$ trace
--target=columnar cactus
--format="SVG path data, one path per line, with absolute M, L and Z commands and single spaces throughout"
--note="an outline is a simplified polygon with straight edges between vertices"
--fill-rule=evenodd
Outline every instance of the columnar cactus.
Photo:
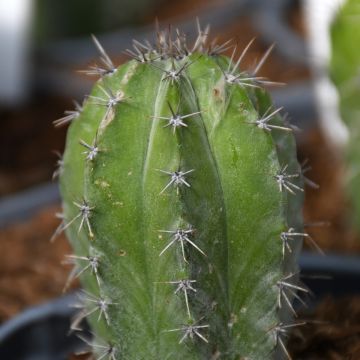
M 280 109 L 274 109 L 262 85 L 268 82 L 256 74 L 268 53 L 253 71 L 243 71 L 241 62 L 247 47 L 238 60 L 219 55 L 227 45 L 206 44 L 206 32 L 200 31 L 193 47 L 188 46 L 184 35 L 179 32 L 174 40 L 168 32 L 158 32 L 156 45 L 135 43 L 131 61 L 116 68 L 95 38 L 96 44 L 101 54 L 102 65 L 91 68 L 101 77 L 84 103 L 57 123 L 71 122 L 60 177 L 64 216 L 60 231 L 65 229 L 76 254 L 68 258 L 77 265 L 72 277 L 80 275 L 84 290 L 81 295 L 80 312 L 73 325 L 77 327 L 81 319 L 87 317 L 96 336 L 91 342 L 98 359 L 264 359 L 289 357 L 286 348 L 286 335 L 291 328 L 299 324 L 292 321 L 295 312 L 292 303 L 297 290 L 307 291 L 298 284 L 298 269 L 296 260 L 304 235 L 301 211 L 303 195 L 301 170 L 297 161 L 294 139 L 290 129 L 279 116 Z

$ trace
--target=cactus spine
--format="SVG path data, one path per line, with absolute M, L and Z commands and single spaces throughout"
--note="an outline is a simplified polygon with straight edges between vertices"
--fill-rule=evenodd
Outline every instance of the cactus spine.
M 225 47 L 212 44 L 205 48 L 206 37 L 202 31 L 190 51 L 181 33 L 174 41 L 168 33 L 159 32 L 156 46 L 135 43 L 132 60 L 116 69 L 98 43 L 105 68 L 95 68 L 102 75 L 69 128 L 60 181 L 63 200 L 64 219 L 63 226 L 73 246 L 83 286 L 87 290 L 82 295 L 83 308 L 75 323 L 87 315 L 95 334 L 110 345 L 91 342 L 99 358 L 122 359 L 259 359 L 287 357 L 285 333 L 294 326 L 292 301 L 296 290 L 305 290 L 298 286 L 296 258 L 302 243 L 302 175 L 297 161 L 293 135 L 272 106 L 267 94 L 260 86 L 267 81 L 256 75 L 257 69 L 251 73 L 240 70 L 242 57 L 237 61 L 218 55 Z

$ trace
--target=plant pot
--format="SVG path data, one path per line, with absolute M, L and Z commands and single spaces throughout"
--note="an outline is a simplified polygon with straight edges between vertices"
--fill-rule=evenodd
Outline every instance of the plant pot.
M 74 308 L 69 307 L 76 301 L 75 294 L 72 294 L 29 309 L 4 324 L 0 328 L 0 358 L 10 360 L 63 360 L 68 359 L 69 355 L 73 352 L 79 351 L 83 346 L 82 341 L 77 337 L 75 333 L 69 334 L 70 325 L 71 319 L 74 314 Z

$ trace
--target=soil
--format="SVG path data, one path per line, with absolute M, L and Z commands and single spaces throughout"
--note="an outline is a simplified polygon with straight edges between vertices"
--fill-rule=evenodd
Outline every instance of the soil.
M 293 332 L 289 342 L 289 349 L 294 359 L 325 360 L 360 360 L 360 297 L 355 297 L 335 300 L 331 298 L 327 298 L 319 305 L 314 313 L 307 314 L 306 312 L 299 315 L 304 319 L 308 321 L 305 326 L 300 326 Z
M 60 221 L 54 217 L 55 212 L 60 209 L 54 206 L 41 211 L 28 221 L 0 230 L 0 324 L 26 308 L 46 301 L 61 295 L 67 279 L 69 267 L 62 265 L 65 255 L 72 253 L 69 244 L 63 235 L 59 236 L 52 244 L 49 240 Z
M 0 323 L 4 322 L 29 306 L 38 304 L 61 295 L 70 269 L 61 264 L 65 255 L 72 252 L 64 236 L 60 236 L 53 244 L 48 241 L 58 225 L 58 220 L 53 216 L 59 209 L 56 205 L 45 209 L 26 221 L 0 230 Z M 0 196 L 7 195 L 50 179 L 57 159 L 52 150 L 62 150 L 65 139 L 66 128 L 54 130 L 51 121 L 60 117 L 65 109 L 71 108 L 71 99 L 51 98 L 43 94 L 37 94 L 28 104 L 14 111 L 0 110 L 1 121 L 0 128 Z M 325 252 L 360 253 L 360 238 L 350 225 L 348 220 L 349 206 L 343 191 L 342 182 L 344 172 L 341 160 L 326 143 L 318 129 L 315 128 L 299 141 L 299 160 L 309 159 L 312 169 L 306 175 L 321 186 L 318 191 L 307 187 L 304 214 L 306 223 L 310 224 L 329 222 L 324 226 L 310 226 L 306 229 Z M 360 298 L 355 298 L 338 300 L 328 299 L 318 306 L 314 314 L 303 313 L 302 317 L 312 321 L 305 327 L 300 327 L 293 333 L 290 343 L 290 349 L 294 359 L 306 359 L 353 360 L 360 359 Z M 309 71 L 306 67 L 290 64 L 283 59 L 275 51 L 264 66 L 261 74 L 275 81 L 286 82 L 309 78 Z M 232 38 L 237 45 L 240 50 L 257 34 L 250 21 L 244 18 L 241 22 L 228 25 L 220 35 L 219 42 Z M 160 20 L 174 18 L 173 14 L 184 14 L 190 11 L 196 11 L 193 0 L 186 0 L 179 2 L 171 2 L 173 6 L 164 6 L 155 13 Z M 267 47 L 259 40 L 254 45 L 245 60 L 251 66 L 250 59 L 259 58 Z M 295 11 L 291 16 L 291 22 L 302 35 L 304 28 L 300 18 Z M 197 1 L 199 11 L 210 3 L 206 0 Z M 222 1 L 210 1 L 212 6 L 220 6 Z M 152 22 L 154 17 L 150 14 L 147 22 Z M 73 287 L 79 286 L 75 281 Z

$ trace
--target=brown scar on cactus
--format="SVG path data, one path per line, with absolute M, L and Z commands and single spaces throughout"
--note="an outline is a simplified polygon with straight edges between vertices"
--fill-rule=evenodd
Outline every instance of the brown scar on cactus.
M 181 30 L 158 31 L 155 43 L 133 41 L 133 48 L 125 51 L 133 59 L 116 68 L 97 39 L 92 37 L 100 54 L 100 65 L 92 66 L 88 73 L 100 77 L 80 111 L 67 114 L 55 124 L 70 124 L 63 161 L 63 171 L 59 173 L 64 215 L 56 234 L 65 230 L 75 251 L 67 260 L 75 266 L 68 281 L 78 277 L 86 290 L 80 294 L 79 312 L 72 325 L 75 329 L 87 317 L 96 336 L 105 339 L 100 345 L 84 337 L 84 342 L 93 349 L 98 359 L 186 359 L 190 360 L 215 359 L 233 360 L 241 358 L 260 360 L 274 356 L 291 358 L 285 346 L 287 334 L 293 328 L 305 323 L 292 321 L 297 316 L 292 300 L 304 301 L 297 291 L 305 296 L 309 292 L 299 281 L 297 259 L 303 239 L 313 240 L 304 230 L 301 212 L 305 171 L 297 161 L 293 129 L 280 116 L 281 108 L 275 109 L 263 87 L 277 84 L 259 75 L 260 70 L 274 47 L 269 48 L 251 70 L 243 68 L 243 60 L 254 40 L 250 41 L 236 61 L 234 49 L 230 58 L 220 54 L 230 47 L 230 41 L 219 44 L 214 40 L 209 40 L 209 27 L 202 28 L 197 20 L 198 37 L 190 44 Z M 84 197 L 82 202 L 74 201 L 75 195 Z M 85 151 L 79 151 L 79 141 Z

